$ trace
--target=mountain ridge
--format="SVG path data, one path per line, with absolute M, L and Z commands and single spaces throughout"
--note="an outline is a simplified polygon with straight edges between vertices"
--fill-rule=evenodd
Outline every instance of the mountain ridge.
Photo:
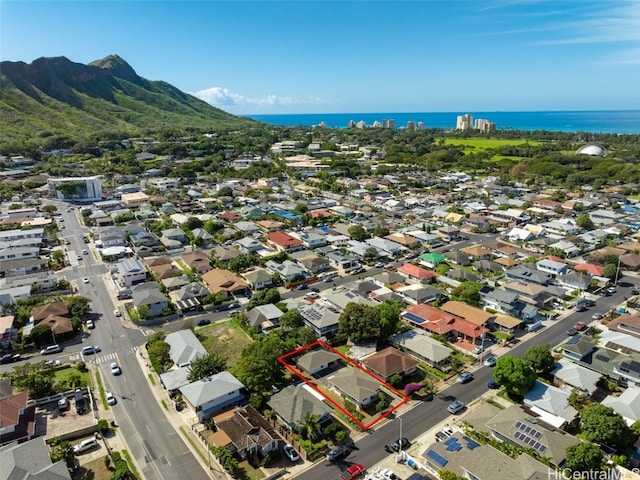
M 6 61 L 0 62 L 0 129 L 3 133 L 0 149 L 4 154 L 26 145 L 42 148 L 67 146 L 75 138 L 89 139 L 106 133 L 135 135 L 168 129 L 185 130 L 205 130 L 249 123 L 249 119 L 238 117 L 223 111 L 163 81 L 151 81 L 139 76 L 125 60 L 117 55 L 110 55 L 86 65 L 72 61 L 63 56 L 38 58 L 31 63 Z

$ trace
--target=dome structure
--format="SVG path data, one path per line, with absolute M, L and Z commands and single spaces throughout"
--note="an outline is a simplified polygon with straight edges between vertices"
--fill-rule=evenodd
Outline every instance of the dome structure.
M 601 145 L 593 144 L 589 144 L 583 146 L 575 152 L 579 154 L 604 157 L 607 153 L 607 149 Z

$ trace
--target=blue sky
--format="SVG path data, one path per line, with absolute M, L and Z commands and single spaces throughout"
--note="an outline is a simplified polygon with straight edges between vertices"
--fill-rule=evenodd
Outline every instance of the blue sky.
M 640 109 L 640 1 L 537 0 L 357 1 L 196 1 L 60 1 L 0 0 L 0 59 L 30 62 L 41 56 L 65 56 L 74 62 L 85 63 L 118 53 L 144 78 L 166 81 L 233 114 L 300 113 L 502 111 Z

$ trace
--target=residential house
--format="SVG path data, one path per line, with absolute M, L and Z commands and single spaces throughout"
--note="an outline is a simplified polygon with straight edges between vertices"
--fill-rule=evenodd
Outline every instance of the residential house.
M 258 305 L 246 313 L 246 324 L 252 327 L 259 332 L 266 332 L 279 326 L 279 318 L 285 313 L 273 304 Z
M 243 401 L 244 397 L 241 391 L 245 386 L 232 375 L 227 371 L 223 371 L 212 376 L 196 381 L 184 386 L 179 389 L 187 405 L 198 418 L 201 421 L 222 410 L 228 407 Z
M 437 267 L 441 263 L 445 262 L 446 258 L 445 256 L 439 253 L 435 252 L 431 252 L 423 254 L 418 258 L 420 258 L 419 262 L 429 268 L 433 269 Z
M 304 247 L 313 249 L 314 248 L 322 247 L 328 244 L 326 236 L 315 232 L 304 232 L 296 235 L 302 242 Z
M 408 279 L 414 281 L 424 283 L 432 283 L 437 277 L 436 273 L 432 270 L 428 270 L 410 263 L 406 263 L 397 269 L 398 274 L 402 275 Z
M 319 349 L 317 350 L 303 352 L 301 356 L 296 359 L 296 365 L 303 371 L 311 375 L 315 375 L 330 368 L 334 368 L 340 366 L 342 362 L 342 358 L 335 353 L 324 349 Z
M 165 239 L 169 240 L 173 242 L 177 242 L 181 245 L 185 245 L 189 243 L 189 240 L 187 236 L 181 229 L 177 228 L 166 229 L 161 231 L 161 242 Z
M 601 376 L 598 372 L 593 371 L 575 363 L 565 359 L 561 359 L 557 361 L 554 368 L 550 373 L 554 379 L 553 385 L 562 389 L 572 391 L 574 388 L 586 394 L 590 397 L 597 389 Z
M 469 256 L 473 261 L 478 260 L 487 260 L 491 258 L 491 250 L 488 249 L 481 246 L 474 246 L 461 249 L 460 248 L 460 252 L 464 254 Z
M 316 302 L 304 304 L 299 307 L 299 312 L 304 319 L 306 326 L 312 329 L 318 338 L 332 338 L 338 330 L 339 313 L 338 312 Z
M 273 232 L 281 230 L 284 228 L 284 224 L 282 222 L 271 220 L 262 220 L 255 222 L 263 232 Z
M 558 285 L 562 287 L 567 288 L 573 290 L 587 290 L 590 284 L 591 280 L 591 276 L 587 274 L 579 272 L 575 272 L 571 272 L 560 276 L 556 279 Z
M 254 461 L 263 456 L 278 449 L 281 441 L 270 423 L 251 406 L 245 406 L 233 409 L 215 416 L 213 420 L 216 427 L 216 432 L 212 437 L 213 443 L 219 447 L 225 447 L 241 459 L 250 458 Z
M 608 329 L 627 334 L 640 339 L 640 314 L 637 313 L 633 314 L 626 313 L 619 316 L 611 321 L 607 325 Z
M 154 317 L 163 315 L 166 308 L 168 308 L 168 301 L 164 294 L 159 290 L 157 282 L 148 282 L 140 284 L 131 287 L 132 293 L 132 300 L 134 307 L 138 310 L 142 307 L 148 307 L 147 317 Z
M 303 249 L 304 247 L 303 241 L 288 234 L 284 232 L 280 231 L 274 231 L 276 232 L 271 232 L 266 235 L 267 242 L 279 251 L 292 252 Z
M 285 260 L 284 262 L 280 263 L 271 260 L 266 262 L 265 267 L 273 273 L 278 273 L 282 279 L 288 282 L 291 282 L 308 277 L 308 273 L 296 263 L 290 260 Z
M 187 367 L 196 359 L 207 355 L 208 353 L 191 329 L 185 329 L 167 334 L 164 341 L 170 345 L 169 356 L 176 366 L 182 368 Z
M 202 308 L 201 306 L 203 301 L 211 292 L 203 285 L 195 281 L 169 292 L 169 297 L 176 306 L 180 312 L 198 310 Z
M 476 325 L 485 325 L 493 319 L 494 315 L 478 308 L 465 304 L 467 303 L 456 301 L 449 301 L 441 306 L 441 310 L 460 317 Z
M 393 347 L 388 347 L 367 357 L 361 361 L 361 364 L 372 373 L 386 381 L 391 377 L 395 375 L 405 376 L 410 375 L 416 371 L 419 361 Z
M 612 408 L 614 411 L 622 416 L 629 427 L 630 427 L 640 419 L 640 388 L 631 386 L 630 386 L 618 396 L 609 395 L 600 403 L 603 405 Z
M 311 253 L 294 259 L 305 269 L 315 275 L 316 274 L 326 271 L 330 268 L 330 262 L 327 258 L 321 257 L 315 254 Z
M 423 455 L 423 462 L 430 471 L 437 472 L 444 470 L 451 472 L 459 477 L 477 480 L 491 480 L 497 478 L 502 478 L 512 480 L 547 480 L 550 470 L 548 466 L 536 460 L 524 452 L 514 459 L 488 444 L 481 444 L 462 433 L 455 433 L 444 442 L 431 443 Z M 489 404 L 484 404 L 479 408 L 493 407 Z
M 2 428 L 0 431 L 0 446 L 13 442 L 23 442 L 32 439 L 36 434 L 35 402 L 29 403 L 28 394 L 27 390 L 16 394 L 12 394 L 0 399 L 0 417 L 2 420 Z M 0 449 L 1 456 L 4 449 Z M 5 468 L 10 467 L 6 463 Z
M 271 287 L 273 284 L 273 274 L 262 268 L 258 267 L 241 275 L 246 280 L 253 290 L 259 290 L 265 288 Z
M 219 269 L 214 269 L 202 275 L 202 279 L 205 283 L 210 291 L 215 294 L 220 294 L 226 297 L 245 294 L 249 290 L 249 285 L 242 278 L 227 270 Z
M 554 278 L 560 275 L 563 275 L 567 272 L 568 268 L 566 263 L 552 260 L 548 259 L 544 259 L 536 262 L 536 266 L 538 270 L 543 272 L 548 273 Z
M 51 460 L 50 447 L 45 441 L 45 436 L 21 442 L 13 441 L 6 441 L 0 436 L 0 445 L 6 445 L 0 449 L 0 464 L 3 478 L 14 480 L 33 480 L 38 479 L 61 480 L 72 480 L 71 475 L 65 461 L 61 459 L 55 463 Z M 11 418 L 11 412 L 3 406 L 0 409 L 3 413 L 3 417 Z M 3 420 L 3 433 L 5 424 Z M 30 409 L 35 410 L 35 406 Z
M 412 285 L 400 286 L 394 289 L 396 294 L 400 295 L 405 302 L 415 305 L 432 302 L 438 299 L 443 293 L 438 289 L 430 286 L 419 284 L 410 284 Z
M 544 419 L 545 423 L 552 425 L 556 428 L 563 428 L 574 423 L 578 417 L 578 411 L 570 405 L 568 399 L 571 392 L 559 388 L 536 380 L 533 388 L 524 395 L 523 404 L 536 414 Z
M 360 267 L 360 263 L 357 256 L 349 255 L 344 254 L 338 251 L 327 253 L 326 257 L 327 257 L 330 263 L 330 266 L 342 272 L 346 273 Z
M 230 248 L 222 246 L 215 246 L 211 252 L 211 257 L 221 264 L 225 264 L 232 260 L 232 259 L 240 257 L 244 255 L 243 252 L 234 248 Z
M 168 292 L 171 292 L 179 289 L 189 284 L 188 278 L 184 275 L 177 277 L 172 277 L 162 280 L 161 283 L 166 288 Z
M 357 407 L 362 408 L 377 400 L 380 389 L 382 384 L 372 376 L 354 367 L 341 369 L 327 379 L 328 383 L 336 392 L 356 405 Z
M 505 272 L 505 277 L 509 280 L 517 282 L 529 283 L 531 282 L 540 285 L 549 285 L 551 278 L 550 274 L 531 268 L 525 265 L 520 265 L 510 269 Z
M 60 302 L 56 302 L 43 305 L 42 306 L 33 308 L 30 313 L 30 322 L 36 325 L 50 316 L 57 316 L 68 317 L 70 314 L 67 304 L 64 302 L 58 301 Z
M 122 261 L 117 264 L 117 281 L 121 287 L 129 287 L 146 281 L 147 271 L 146 267 L 140 260 L 131 258 L 133 259 L 127 259 Z
M 433 367 L 446 372 L 449 368 L 452 350 L 423 332 L 415 328 L 405 332 L 394 336 L 390 339 L 390 343 L 399 350 L 409 354 Z
M 375 247 L 378 251 L 378 256 L 382 256 L 381 253 L 388 257 L 392 258 L 397 257 L 403 252 L 408 249 L 394 241 L 391 241 L 384 238 L 376 237 L 365 239 L 365 243 L 370 247 Z
M 240 250 L 246 254 L 252 254 L 264 249 L 265 247 L 261 242 L 256 239 L 252 237 L 243 237 L 235 242 L 235 244 Z
M 143 192 L 133 192 L 131 193 L 123 193 L 121 196 L 121 202 L 125 207 L 133 209 L 137 209 L 146 204 L 149 203 L 149 195 Z
M 565 455 L 567 448 L 577 445 L 581 442 L 575 437 L 557 429 L 549 430 L 530 413 L 525 411 L 518 405 L 512 405 L 499 413 L 486 424 L 490 431 L 491 436 L 498 440 L 525 448 L 534 448 L 541 456 L 549 458 L 553 465 L 560 467 L 565 463 Z M 544 417 L 539 420 L 547 419 Z
M 291 431 L 298 431 L 300 434 L 304 428 L 305 419 L 309 413 L 317 418 L 319 423 L 323 423 L 330 418 L 332 410 L 329 405 L 318 398 L 315 394 L 310 392 L 310 388 L 304 384 L 290 385 L 284 388 L 280 391 L 272 395 L 268 402 L 269 407 L 274 413 L 279 421 L 283 424 Z
M 201 275 L 210 271 L 213 267 L 211 266 L 209 256 L 205 252 L 199 251 L 191 251 L 193 252 L 188 252 L 181 255 L 181 259 L 187 267 L 188 267 L 198 275 Z

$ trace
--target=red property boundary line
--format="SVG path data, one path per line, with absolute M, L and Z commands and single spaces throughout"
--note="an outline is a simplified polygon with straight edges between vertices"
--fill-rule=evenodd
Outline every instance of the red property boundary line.
M 316 341 L 278 357 L 278 361 L 288 370 L 325 399 L 332 405 L 341 412 L 362 429 L 366 431 L 390 415 L 403 405 L 407 403 L 410 399 L 407 395 L 399 391 L 352 360 L 320 339 Z M 286 360 L 290 357 L 297 355 L 318 345 L 338 355 L 349 364 L 354 367 L 365 373 L 384 386 L 403 400 L 390 410 L 386 411 L 368 424 L 364 424 L 347 412 L 343 406 L 339 404 L 319 390 L 315 385 L 302 375 L 300 371 L 288 364 Z

